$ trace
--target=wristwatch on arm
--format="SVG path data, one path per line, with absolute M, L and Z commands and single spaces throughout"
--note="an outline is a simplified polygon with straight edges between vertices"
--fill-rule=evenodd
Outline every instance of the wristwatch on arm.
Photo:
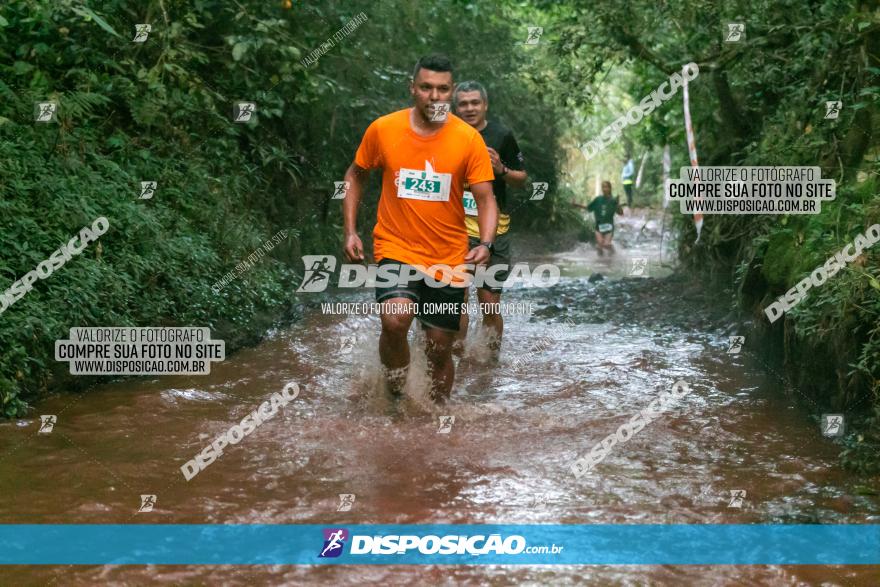
M 495 247 L 493 242 L 487 242 L 480 242 L 479 245 L 484 246 L 489 250 L 490 254 L 494 254 Z
M 509 172 L 510 170 L 508 167 L 504 166 L 503 165 L 503 170 L 498 176 L 498 177 L 502 177 L 506 176 Z

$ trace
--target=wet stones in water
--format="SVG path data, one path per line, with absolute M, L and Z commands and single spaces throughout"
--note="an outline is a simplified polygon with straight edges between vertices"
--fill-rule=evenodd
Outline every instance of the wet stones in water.
M 588 283 L 593 283 L 604 280 L 605 279 L 603 274 L 599 273 L 592 273 L 588 279 Z
M 556 316 L 563 312 L 562 308 L 554 304 L 550 304 L 533 312 L 533 316 Z

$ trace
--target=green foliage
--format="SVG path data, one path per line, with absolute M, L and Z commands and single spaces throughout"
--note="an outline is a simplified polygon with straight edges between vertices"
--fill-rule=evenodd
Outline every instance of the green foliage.
M 859 473 L 866 475 L 875 475 L 880 473 L 880 406 L 880 394 L 875 394 L 874 410 L 872 414 L 859 423 L 858 428 L 866 432 L 848 434 L 844 440 L 844 449 L 841 454 L 841 458 L 845 466 Z
M 564 24 L 557 47 L 559 79 L 585 90 L 571 94 L 577 125 L 590 137 L 688 61 L 699 63 L 700 75 L 690 83 L 691 111 L 701 165 L 820 166 L 823 177 L 837 180 L 837 200 L 823 204 L 820 216 L 707 216 L 698 246 L 692 217 L 675 215 L 681 235 L 680 258 L 690 268 L 727 283 L 734 279 L 746 308 L 756 314 L 880 218 L 877 190 L 880 173 L 880 148 L 875 130 L 880 124 L 880 11 L 875 3 L 857 3 L 846 0 L 821 0 L 805 5 L 794 0 L 748 0 L 741 2 L 637 0 L 593 3 L 586 18 L 578 2 L 565 2 L 558 6 Z M 880 402 L 880 250 L 871 250 L 820 288 L 815 288 L 786 318 L 786 360 L 798 372 L 811 374 L 796 382 L 826 404 L 857 405 L 861 398 Z M 672 171 L 689 164 L 679 94 L 637 125 L 626 130 L 623 139 L 609 148 L 609 158 L 618 166 L 626 143 L 657 153 L 667 141 L 672 147 Z M 725 22 L 745 22 L 747 39 L 739 43 L 722 43 Z M 825 120 L 825 101 L 840 100 L 844 106 L 837 120 Z M 831 368 L 823 375 L 809 369 L 816 354 L 824 355 Z M 874 443 L 847 453 L 850 461 Z M 618 87 L 608 90 L 607 80 Z

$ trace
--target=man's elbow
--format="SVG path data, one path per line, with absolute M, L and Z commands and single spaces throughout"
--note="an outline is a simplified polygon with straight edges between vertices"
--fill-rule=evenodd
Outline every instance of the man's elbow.
M 346 171 L 344 177 L 344 181 L 352 181 L 359 182 L 365 178 L 369 170 L 359 167 L 356 163 L 352 163 Z

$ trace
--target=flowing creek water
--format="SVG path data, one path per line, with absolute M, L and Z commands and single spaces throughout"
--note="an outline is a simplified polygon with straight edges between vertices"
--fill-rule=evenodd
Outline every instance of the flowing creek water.
M 459 363 L 451 402 L 437 409 L 424 398 L 424 357 L 415 352 L 407 398 L 395 404 L 382 395 L 378 381 L 378 317 L 324 315 L 318 302 L 308 303 L 299 322 L 268 333 L 263 342 L 213 365 L 210 376 L 132 379 L 104 385 L 82 395 L 60 394 L 40 401 L 34 414 L 55 414 L 59 418 L 52 434 L 36 434 L 40 417 L 0 423 L 0 520 L 4 523 L 297 523 L 340 525 L 356 523 L 695 523 L 880 523 L 880 499 L 858 489 L 864 481 L 838 466 L 838 447 L 822 435 L 795 390 L 787 390 L 777 373 L 746 345 L 740 354 L 727 353 L 730 329 L 684 294 L 690 283 L 670 277 L 659 259 L 659 221 L 638 216 L 621 220 L 616 256 L 599 258 L 588 243 L 556 255 L 521 255 L 517 260 L 558 263 L 563 269 L 562 282 L 548 289 L 511 289 L 503 301 L 532 304 L 532 315 L 508 315 L 500 361 L 486 360 L 483 340 L 473 323 L 465 359 Z M 677 566 L 487 567 L 352 566 L 308 567 L 85 566 L 81 567 L 14 567 L 0 570 L 1 584 L 257 584 L 460 584 L 721 585 L 877 585 L 880 573 L 876 567 Z M 188 482 L 178 467 L 291 380 L 302 386 L 299 397 Z M 576 479 L 570 465 L 677 380 L 687 380 L 691 391 L 666 413 L 612 451 L 592 473 Z M 372 301 L 372 292 L 334 292 L 320 301 Z M 153 512 L 137 513 L 141 493 L 158 495 Z M 338 512 L 339 494 L 355 494 L 352 511 Z M 647 258 L 646 277 L 629 276 L 638 257 Z M 439 418 L 456 416 L 449 433 L 438 433 Z M 731 507 L 731 490 L 746 491 L 741 507 Z M 530 352 L 539 339 L 550 342 Z M 729 309 L 729 299 L 714 302 Z

